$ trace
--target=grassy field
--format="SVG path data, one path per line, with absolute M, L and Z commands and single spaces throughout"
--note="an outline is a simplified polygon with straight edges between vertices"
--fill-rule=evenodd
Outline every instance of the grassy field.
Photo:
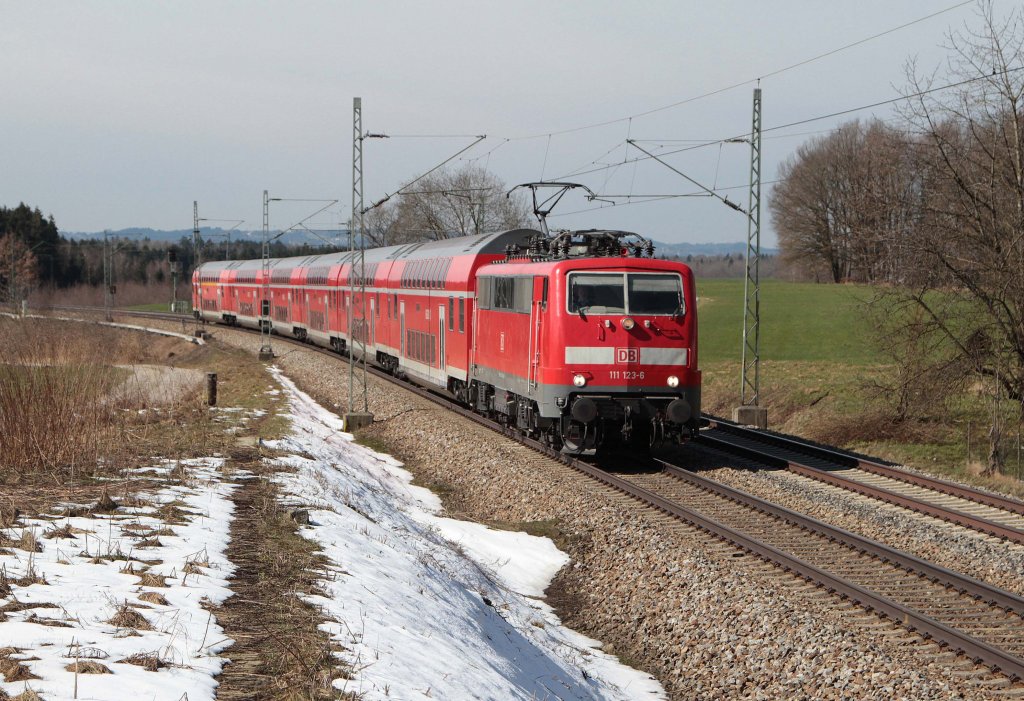
M 870 340 L 870 327 L 863 318 L 862 301 L 871 295 L 870 289 L 862 286 L 824 285 L 766 280 L 761 283 L 760 311 L 761 321 L 760 346 L 762 359 L 766 361 L 828 361 L 862 365 L 877 362 L 877 355 Z M 743 279 L 711 279 L 698 282 L 698 309 L 701 362 L 739 361 L 742 335 L 744 297 Z
M 985 439 L 991 407 L 983 392 L 974 391 L 955 396 L 917 421 L 898 424 L 892 421 L 892 393 L 886 390 L 896 366 L 878 350 L 876 334 L 865 314 L 864 303 L 872 297 L 871 287 L 848 285 L 823 285 L 766 280 L 761 287 L 761 405 L 768 407 L 770 428 L 905 463 L 920 468 L 1024 495 L 1020 482 L 1000 477 L 989 481 L 976 477 L 987 446 Z M 704 376 L 703 410 L 708 413 L 727 417 L 739 402 L 741 344 L 744 296 L 742 279 L 711 279 L 698 281 L 699 360 Z M 1008 474 L 1017 479 L 1024 473 L 1017 446 L 1020 430 L 1019 413 L 1007 406 L 1004 445 Z M 967 444 L 968 432 L 972 435 L 970 453 Z

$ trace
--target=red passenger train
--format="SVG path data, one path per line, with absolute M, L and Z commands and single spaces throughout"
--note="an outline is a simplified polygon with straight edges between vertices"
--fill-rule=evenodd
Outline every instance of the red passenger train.
M 568 452 L 583 453 L 623 444 L 644 448 L 663 439 L 681 440 L 696 434 L 701 411 L 694 279 L 688 265 L 654 258 L 650 242 L 634 234 L 612 231 L 562 232 L 551 237 L 534 230 L 518 230 L 366 250 L 362 281 L 357 265 L 354 298 L 350 289 L 351 253 L 271 259 L 267 316 L 261 317 L 263 268 L 261 260 L 204 263 L 193 275 L 193 308 L 201 319 L 258 328 L 264 322 L 274 331 L 346 353 L 365 344 L 368 359 L 388 371 L 446 391 L 460 401 Z

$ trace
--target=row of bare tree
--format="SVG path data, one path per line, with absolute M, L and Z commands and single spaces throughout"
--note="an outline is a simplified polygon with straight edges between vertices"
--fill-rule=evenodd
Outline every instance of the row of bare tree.
M 951 33 L 947 74 L 921 78 L 915 65 L 909 63 L 907 97 L 900 125 L 852 122 L 805 145 L 782 167 L 770 206 L 784 257 L 807 261 L 819 276 L 824 273 L 832 280 L 882 283 L 875 306 L 884 338 L 903 371 L 898 396 L 903 411 L 910 413 L 923 400 L 934 401 L 936 385 L 946 392 L 958 390 L 981 375 L 989 378 L 996 400 L 1002 397 L 1024 405 L 1024 29 L 1024 12 L 1018 8 L 1006 19 L 997 19 L 990 2 L 980 3 L 980 29 Z M 999 467 L 999 411 L 993 410 L 991 470 Z
M 531 226 L 533 218 L 526 200 L 517 193 L 506 195 L 507 185 L 492 173 L 479 166 L 470 164 L 458 169 L 445 169 L 419 180 L 411 187 L 381 205 L 370 210 L 365 216 L 363 227 L 368 245 L 385 246 L 420 241 L 435 240 Z

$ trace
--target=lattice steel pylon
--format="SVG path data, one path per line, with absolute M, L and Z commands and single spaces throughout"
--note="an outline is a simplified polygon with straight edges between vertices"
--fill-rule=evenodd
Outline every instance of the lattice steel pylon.
M 198 202 L 194 200 L 193 205 L 194 224 L 193 231 L 193 249 L 194 271 L 198 271 L 202 263 L 202 254 L 200 242 L 200 236 L 198 210 Z M 200 327 L 202 315 L 200 310 L 200 315 L 194 315 L 197 334 Z M 200 307 L 202 304 L 202 297 L 203 291 L 201 278 L 198 282 L 199 288 L 199 299 Z
M 112 321 L 113 293 L 114 285 L 113 281 L 114 277 L 113 264 L 114 260 L 113 249 L 114 244 L 110 242 L 110 230 L 104 230 L 103 249 L 104 289 L 104 302 L 105 318 L 107 322 Z M 15 294 L 12 294 L 12 307 L 16 299 Z M 12 278 L 12 290 L 13 288 L 13 276 Z
M 264 189 L 263 196 L 262 263 L 262 280 L 259 318 L 260 334 L 261 343 L 258 357 L 262 360 L 268 360 L 274 357 L 271 343 L 271 333 L 272 323 L 270 317 L 270 264 L 269 215 L 269 192 Z
M 366 368 L 367 340 L 369 325 L 367 313 L 364 245 L 363 154 L 362 107 L 360 97 L 353 97 L 353 155 L 352 178 L 352 200 L 350 230 L 349 285 L 350 302 L 348 306 L 348 325 L 350 342 L 349 355 L 349 392 L 347 429 L 353 428 L 373 420 L 368 408 L 368 392 Z M 357 362 L 361 362 L 362 404 L 361 413 L 357 412 L 356 406 L 357 400 L 355 384 Z M 357 278 L 359 293 L 359 304 L 362 310 L 362 317 L 358 334 L 355 326 L 356 320 L 355 315 Z M 357 346 L 359 355 L 357 360 Z
M 742 347 L 741 404 L 745 406 L 759 406 L 759 367 L 760 363 L 759 348 L 760 323 L 759 316 L 760 293 L 759 286 L 761 188 L 761 88 L 754 88 L 752 128 L 750 140 L 751 148 L 750 189 L 748 212 L 748 231 L 745 264 L 744 294 L 745 298 Z

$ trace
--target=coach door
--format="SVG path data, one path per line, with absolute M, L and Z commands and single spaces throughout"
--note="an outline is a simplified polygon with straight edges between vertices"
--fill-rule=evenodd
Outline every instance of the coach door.
M 375 346 L 375 321 L 376 317 L 375 313 L 376 299 L 376 295 L 370 296 L 370 309 L 369 332 L 369 337 L 367 341 L 367 345 Z
M 439 348 L 438 367 L 441 371 L 440 378 L 443 383 L 446 383 L 446 359 L 445 355 L 446 339 L 445 315 L 446 315 L 445 305 L 443 304 L 438 306 L 438 337 Z
M 406 325 L 405 302 L 404 300 L 400 302 L 400 353 L 402 357 L 406 357 Z

